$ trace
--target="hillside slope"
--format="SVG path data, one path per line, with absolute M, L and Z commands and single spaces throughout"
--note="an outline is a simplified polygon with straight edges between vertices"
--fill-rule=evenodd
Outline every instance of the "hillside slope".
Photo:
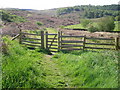
M 13 34 L 13 35 L 18 33 L 19 31 L 18 26 L 21 26 L 21 29 L 26 30 L 32 30 L 41 29 L 42 27 L 46 27 L 44 28 L 49 27 L 56 28 L 60 26 L 65 26 L 69 25 L 78 24 L 79 22 L 79 21 L 77 18 L 76 20 L 75 17 L 73 14 L 72 16 L 70 15 L 66 16 L 68 17 L 62 17 L 54 16 L 50 14 L 50 15 L 47 14 L 42 11 L 34 11 L 18 10 L 4 10 L 7 12 L 11 13 L 11 15 L 14 15 L 22 17 L 26 19 L 27 21 L 22 23 L 10 22 L 3 21 L 2 26 L 1 24 L 2 31 L 3 29 L 2 33 L 5 34 Z M 44 24 L 41 26 L 37 25 L 37 22 L 40 22 Z M 72 18 L 68 18 L 69 16 Z M 73 19 L 72 17 L 74 17 Z

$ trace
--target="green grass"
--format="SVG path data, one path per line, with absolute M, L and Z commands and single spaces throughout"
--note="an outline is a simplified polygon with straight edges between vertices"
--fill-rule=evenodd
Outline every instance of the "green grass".
M 57 30 L 53 28 L 47 28 L 45 29 L 49 32 L 47 33 L 57 33 Z
M 88 29 L 88 27 L 84 28 L 86 27 L 84 27 L 80 24 L 78 24 L 74 25 L 64 26 L 63 28 L 76 29 Z M 120 31 L 120 21 L 115 21 L 115 27 L 113 31 Z M 97 23 L 94 23 L 97 21 L 93 20 L 91 21 L 93 21 L 92 25 L 97 27 Z M 96 18 L 96 20 L 97 20 L 97 19 Z
M 107 51 L 103 52 L 87 52 L 73 51 L 75 52 L 67 53 L 59 53 L 53 56 L 53 59 L 56 60 L 56 61 L 61 69 L 61 70 L 64 74 L 64 76 L 70 80 L 69 86 L 71 87 L 88 88 L 117 88 L 118 86 L 118 66 L 117 68 L 118 60 L 118 52 Z
M 86 29 L 88 28 L 84 28 L 81 24 L 75 24 L 77 25 L 72 25 L 66 26 L 63 28 L 75 29 Z
M 6 44 L 7 44 L 8 49 L 7 50 L 8 53 L 7 54 L 3 54 L 2 63 L 2 88 L 39 88 L 48 87 L 49 85 L 48 83 L 44 82 L 43 77 L 44 79 L 44 76 L 42 71 L 41 64 L 40 64 L 42 57 L 43 59 L 43 54 L 38 52 L 36 51 L 38 50 L 30 50 L 21 46 L 17 41 L 12 41 L 5 37 L 4 39 Z
M 115 21 L 115 26 L 114 31 L 120 31 L 120 21 Z

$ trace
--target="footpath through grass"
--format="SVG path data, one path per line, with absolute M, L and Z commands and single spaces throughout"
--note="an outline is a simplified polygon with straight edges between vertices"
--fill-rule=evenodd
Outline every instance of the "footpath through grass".
M 70 82 L 69 85 L 70 87 L 89 88 L 117 88 L 118 86 L 118 60 L 120 60 L 120 56 L 119 58 L 118 56 L 120 52 L 114 51 L 95 52 L 90 52 L 76 51 L 75 52 L 67 53 L 59 53 L 53 56 L 53 58 L 59 66 L 59 67 L 63 74 L 64 73 L 65 78 L 69 78 Z
M 18 41 L 12 41 L 7 38 L 4 38 L 5 41 L 7 46 L 6 50 L 3 55 L 2 62 L 2 88 L 118 88 L 118 60 L 120 60 L 118 56 L 120 52 L 116 51 L 107 51 L 99 52 L 75 51 L 67 53 L 68 52 L 61 52 L 57 53 L 54 55 L 49 55 L 45 54 L 45 50 L 43 53 L 43 51 L 38 49 L 34 50 L 31 50 L 22 46 L 18 44 Z
M 50 85 L 55 88 L 60 88 L 69 87 L 68 84 L 69 82 L 70 84 L 70 79 L 67 79 L 64 75 L 57 63 L 53 61 L 55 60 L 52 59 L 52 56 L 49 55 L 45 55 L 44 60 L 43 59 L 41 63 L 42 63 L 43 72 L 45 73 L 43 73 L 45 77 L 45 82 L 49 82 Z

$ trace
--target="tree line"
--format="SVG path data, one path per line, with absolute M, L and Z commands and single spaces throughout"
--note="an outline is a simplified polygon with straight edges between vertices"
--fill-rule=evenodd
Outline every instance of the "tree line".
M 107 5 L 101 6 L 87 5 L 83 5 L 79 6 L 69 7 L 61 8 L 57 10 L 57 14 L 60 15 L 67 14 L 73 12 L 83 11 L 83 17 L 90 18 L 98 18 L 106 16 L 114 16 L 115 17 L 120 15 L 120 10 L 119 12 L 120 8 L 120 5 L 114 4 L 112 5 Z

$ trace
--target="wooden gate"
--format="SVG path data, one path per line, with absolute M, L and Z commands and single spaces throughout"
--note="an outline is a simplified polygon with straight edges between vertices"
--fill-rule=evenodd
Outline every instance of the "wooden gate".
M 36 30 L 32 31 L 28 30 L 25 31 L 26 30 L 20 32 L 20 44 L 23 44 L 27 46 L 38 47 L 44 48 L 44 31 L 39 31 L 41 30 L 37 31 L 39 30 L 34 31 Z
M 55 34 L 46 32 L 45 34 L 46 38 L 46 49 L 51 51 L 52 52 L 57 52 L 58 50 L 58 40 L 57 36 L 59 35 Z

